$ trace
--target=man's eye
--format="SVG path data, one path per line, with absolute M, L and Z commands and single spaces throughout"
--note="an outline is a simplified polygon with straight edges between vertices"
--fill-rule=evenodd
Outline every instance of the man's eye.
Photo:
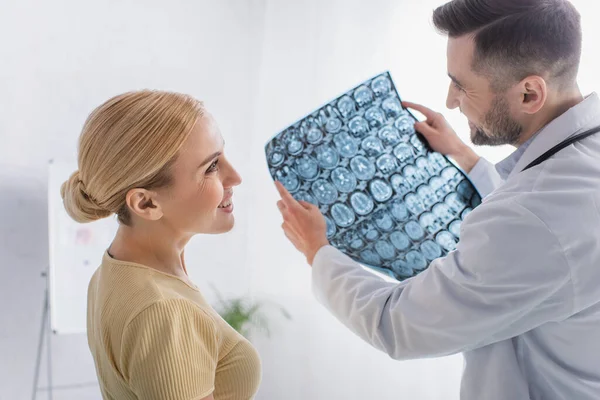
M 464 92 L 464 89 L 456 83 L 454 81 L 453 83 L 454 87 L 458 90 L 462 92 Z

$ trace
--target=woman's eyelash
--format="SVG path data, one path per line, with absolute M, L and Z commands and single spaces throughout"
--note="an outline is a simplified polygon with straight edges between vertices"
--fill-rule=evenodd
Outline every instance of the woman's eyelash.
M 217 170 L 219 160 L 217 159 L 211 164 L 207 171 L 208 172 L 213 172 Z

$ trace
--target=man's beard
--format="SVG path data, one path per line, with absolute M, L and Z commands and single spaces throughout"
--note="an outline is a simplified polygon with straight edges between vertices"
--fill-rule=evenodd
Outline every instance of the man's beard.
M 511 118 L 508 103 L 501 95 L 495 97 L 489 110 L 484 117 L 484 123 L 487 128 L 486 134 L 481 126 L 474 126 L 471 132 L 471 140 L 474 145 L 484 145 L 495 146 L 509 144 L 514 145 L 518 144 L 522 131 L 522 126 L 517 122 Z

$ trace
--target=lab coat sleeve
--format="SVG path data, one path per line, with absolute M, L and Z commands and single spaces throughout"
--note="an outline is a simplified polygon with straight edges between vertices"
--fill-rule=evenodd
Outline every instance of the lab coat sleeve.
M 313 262 L 312 282 L 314 295 L 334 316 L 362 339 L 395 359 L 408 359 L 441 356 L 470 350 L 519 335 L 549 321 L 562 319 L 569 315 L 573 306 L 569 269 L 559 243 L 542 221 L 525 208 L 514 202 L 491 201 L 476 208 L 463 222 L 460 242 L 456 251 L 431 263 L 427 269 L 416 276 L 400 283 L 388 282 L 365 270 L 357 263 L 331 246 L 320 248 Z
M 495 166 L 483 157 L 481 157 L 469 173 L 468 176 L 471 181 L 483 199 L 497 188 L 504 182 L 503 180 L 496 170 Z

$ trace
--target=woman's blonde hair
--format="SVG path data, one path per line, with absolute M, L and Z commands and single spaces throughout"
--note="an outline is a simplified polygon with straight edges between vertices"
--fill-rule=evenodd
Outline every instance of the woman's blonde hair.
M 131 217 L 126 202 L 126 195 L 132 188 L 143 188 L 148 189 L 168 186 L 171 182 L 171 168 L 182 145 L 185 141 L 197 120 L 204 114 L 204 106 L 201 102 L 188 95 L 170 92 L 144 90 L 122 94 L 107 101 L 92 112 L 85 123 L 79 139 L 78 156 L 78 168 L 61 187 L 61 193 L 66 211 L 75 221 L 83 223 L 107 217 L 116 212 L 120 222 L 127 225 L 131 225 Z

